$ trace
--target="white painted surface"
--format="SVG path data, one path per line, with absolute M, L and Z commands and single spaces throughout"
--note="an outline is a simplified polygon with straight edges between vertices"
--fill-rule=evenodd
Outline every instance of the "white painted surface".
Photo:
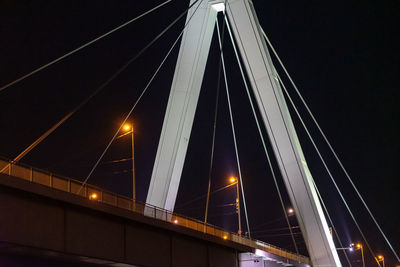
M 280 86 L 275 78 L 276 72 L 272 64 L 265 42 L 260 31 L 258 20 L 251 2 L 244 0 L 229 0 L 226 9 L 233 33 L 237 42 L 258 106 L 266 128 L 287 189 L 304 237 L 306 242 L 313 266 L 341 266 L 331 235 L 312 181 L 312 177 L 307 165 Z
M 200 6 L 194 14 L 194 12 L 198 5 L 198 2 L 188 11 L 187 21 L 193 15 L 184 32 L 174 76 L 162 130 L 147 198 L 146 203 L 172 211 L 173 211 L 188 144 L 205 68 L 212 36 L 214 31 L 217 12 L 208 2 L 203 0 Z
M 313 266 L 341 266 L 331 235 L 318 198 L 312 183 L 312 177 L 309 171 L 282 92 L 280 86 L 275 78 L 275 70 L 260 31 L 258 20 L 251 2 L 247 0 L 228 0 L 225 8 L 244 64 L 261 114 L 270 139 L 289 195 L 307 245 Z M 146 203 L 172 211 L 174 207 L 194 117 L 215 22 L 217 11 L 222 1 L 204 0 L 184 32 L 169 99 Z M 188 18 L 192 15 L 196 5 L 189 10 Z

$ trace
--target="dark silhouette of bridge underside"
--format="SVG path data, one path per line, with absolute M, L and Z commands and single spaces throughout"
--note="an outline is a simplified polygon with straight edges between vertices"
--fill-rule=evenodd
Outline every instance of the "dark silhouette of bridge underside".
M 141 203 L 124 202 L 115 195 L 115 203 L 112 204 L 111 197 L 93 187 L 87 186 L 79 194 L 72 192 L 78 188 L 73 186 L 74 181 L 68 180 L 66 190 L 59 190 L 62 179 L 20 166 L 13 165 L 8 175 L 0 173 L 0 259 L 2 263 L 12 262 L 20 266 L 41 266 L 33 264 L 40 259 L 50 262 L 54 262 L 52 266 L 67 266 L 62 262 L 73 262 L 74 266 L 92 264 L 120 266 L 238 266 L 240 259 L 239 255 L 248 252 L 253 253 L 262 246 L 266 247 L 263 252 L 272 260 L 302 266 L 299 262 L 309 263 L 306 257 L 298 256 L 297 260 L 293 260 L 297 255 L 257 241 L 246 239 L 239 239 L 233 234 L 208 225 L 205 232 L 197 228 L 202 225 L 174 214 L 158 213 L 155 208 L 153 217 L 146 216 L 139 212 Z M 89 200 L 87 192 L 97 192 L 102 199 L 97 201 Z M 30 265 L 24 265 L 25 260 Z M 244 244 L 243 240 L 249 243 Z

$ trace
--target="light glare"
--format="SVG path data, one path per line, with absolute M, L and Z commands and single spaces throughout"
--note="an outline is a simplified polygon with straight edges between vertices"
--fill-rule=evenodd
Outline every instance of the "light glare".
M 224 3 L 218 3 L 211 6 L 218 12 L 224 11 L 225 10 L 225 6 Z

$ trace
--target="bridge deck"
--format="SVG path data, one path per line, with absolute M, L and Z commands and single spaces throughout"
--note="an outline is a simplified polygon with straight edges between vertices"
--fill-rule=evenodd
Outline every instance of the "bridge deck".
M 45 171 L 26 166 L 19 164 L 11 164 L 10 161 L 0 160 L 0 170 L 3 174 L 7 174 L 11 177 L 22 179 L 30 182 L 68 193 L 87 199 L 93 194 L 97 194 L 97 198 L 93 201 L 108 205 L 168 223 L 193 230 L 214 238 L 218 238 L 223 242 L 234 244 L 254 250 L 258 249 L 299 263 L 310 264 L 309 258 L 304 256 L 293 253 L 261 241 L 238 235 L 209 224 L 205 224 L 198 220 L 174 213 L 130 199 L 126 197 L 107 191 L 93 185 L 87 184 L 82 187 L 82 182 L 49 173 Z

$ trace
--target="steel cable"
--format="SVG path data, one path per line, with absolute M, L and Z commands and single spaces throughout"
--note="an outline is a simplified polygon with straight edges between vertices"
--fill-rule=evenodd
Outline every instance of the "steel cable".
M 255 111 L 254 105 L 250 95 L 249 88 L 246 80 L 244 74 L 243 68 L 241 63 L 239 57 L 235 42 L 234 42 L 230 26 L 229 27 L 229 22 L 225 18 L 225 23 L 227 26 L 230 37 L 235 54 L 239 67 L 244 85 L 245 85 L 246 92 L 251 106 L 253 115 L 255 119 L 260 138 L 262 142 L 264 150 L 272 176 L 273 176 L 274 184 L 276 188 L 278 194 L 282 209 L 284 213 L 286 222 L 288 225 L 290 231 L 292 234 L 292 229 L 286 210 L 276 177 L 271 161 L 261 129 L 259 121 Z M 292 235 L 292 241 L 296 250 L 296 253 L 299 254 L 298 247 L 297 247 L 294 235 Z
M 216 99 L 215 106 L 214 121 L 213 125 L 212 142 L 210 158 L 209 175 L 207 195 L 206 204 L 205 214 L 204 219 L 204 223 L 207 224 L 208 214 L 208 210 L 210 198 L 211 183 L 212 173 L 214 154 L 215 146 L 216 130 L 218 114 L 218 106 L 219 98 L 220 86 L 221 66 L 221 62 L 220 60 L 217 82 Z
M 202 199 L 206 197 L 207 197 L 208 194 L 205 194 L 198 197 L 192 199 L 184 203 L 179 205 L 180 206 L 175 207 L 175 209 L 180 209 L 185 206 L 194 202 Z M 235 185 L 236 184 L 230 184 L 215 190 L 209 193 L 210 195 L 210 196 L 216 193 L 226 189 Z
M 341 248 L 344 248 L 343 243 L 342 243 L 335 226 L 334 225 L 330 215 L 318 188 L 313 178 L 312 181 L 318 196 L 320 200 L 326 214 L 330 223 L 331 223 L 333 230 Z M 350 267 L 352 267 L 352 265 L 348 257 L 346 250 L 342 250 L 345 256 L 346 260 Z
M 174 25 L 186 14 L 192 5 L 183 12 L 161 32 L 154 38 L 133 57 L 130 59 L 122 66 L 111 76 L 95 90 L 77 106 L 67 114 L 59 121 L 37 139 L 23 151 L 17 156 L 13 160 L 13 162 L 16 163 L 24 157 L 33 149 L 38 145 L 57 129 L 77 112 L 110 83 L 116 78 L 124 71 L 128 68 L 128 66 L 138 59 L 145 52 Z M 4 171 L 9 165 L 0 170 L 0 173 Z M 198 0 L 192 4 L 195 4 Z M 133 20 L 129 21 L 132 22 Z
M 218 105 L 220 89 L 221 69 L 221 57 L 219 61 L 218 72 L 217 85 L 216 96 L 216 100 L 214 118 L 213 129 L 212 142 L 210 159 L 208 187 L 207 194 L 205 213 L 204 219 L 204 223 L 207 224 L 208 210 L 210 198 L 211 183 L 212 173 L 214 154 L 215 144 L 216 128 L 218 113 Z M 223 15 L 225 19 L 226 14 L 224 10 Z M 222 45 L 224 40 L 222 36 Z M 224 27 L 222 31 L 224 34 Z M 225 0 L 224 5 L 226 1 L 227 0 Z
M 233 137 L 234 142 L 235 152 L 238 170 L 239 175 L 239 179 L 242 196 L 244 209 L 246 219 L 248 234 L 251 238 L 251 234 L 249 224 L 248 216 L 247 212 L 247 208 L 244 191 L 241 171 L 237 145 L 235 130 L 232 112 L 231 102 L 230 101 L 229 90 L 226 73 L 223 51 L 222 46 L 221 37 L 219 29 L 219 25 L 218 20 L 216 20 L 217 24 L 218 39 L 220 47 L 221 58 L 222 62 L 222 67 L 224 75 L 225 87 L 226 91 L 229 110 L 230 115 L 230 119 Z
M 333 176 L 327 165 L 313 139 L 310 133 L 303 120 L 289 94 L 278 73 L 277 75 L 278 79 L 282 86 L 288 98 L 298 117 L 309 138 L 311 142 L 326 170 L 331 180 L 340 196 L 356 226 L 358 229 L 370 252 L 373 257 L 375 258 L 375 254 L 373 252 L 371 247 L 359 225 L 356 219 L 347 202 L 344 197 Z
M 339 158 L 336 152 L 333 148 L 331 144 L 316 119 L 296 85 L 288 72 L 285 67 L 277 53 L 269 40 L 263 29 L 260 27 L 261 30 L 264 37 L 281 66 L 291 83 L 304 106 L 312 119 L 314 123 L 317 127 L 327 145 L 337 161 L 345 175 L 355 191 L 356 191 L 357 195 L 361 201 L 381 234 L 384 238 L 386 242 L 395 256 L 398 262 L 400 263 L 400 258 L 394 249 L 392 245 L 378 223 L 359 191 L 353 181 L 343 164 Z
M 97 167 L 107 151 L 117 136 L 120 131 L 122 127 L 126 122 L 141 99 L 151 84 L 165 62 L 176 45 L 183 34 L 186 27 L 190 22 L 194 14 L 195 14 L 201 3 L 201 0 L 197 0 L 191 4 L 186 10 L 165 29 L 156 37 L 158 39 L 163 34 L 184 15 L 198 2 L 200 1 L 199 5 L 198 5 L 193 13 L 176 39 L 161 62 L 156 70 L 146 85 L 144 89 L 128 113 L 122 123 L 117 130 L 96 162 L 82 184 L 77 194 L 79 194 L 83 187 L 87 182 L 90 178 L 94 171 Z M 154 43 L 155 38 L 154 40 L 150 43 Z
M 128 25 L 133 22 L 154 11 L 168 3 L 172 1 L 173 0 L 168 0 L 164 2 L 151 9 L 132 19 L 111 30 L 104 34 L 90 41 L 54 60 L 38 68 L 7 84 L 1 87 L 0 88 L 0 92 L 17 83 L 50 66 L 71 55 L 96 42 L 101 39 L 111 34 Z

